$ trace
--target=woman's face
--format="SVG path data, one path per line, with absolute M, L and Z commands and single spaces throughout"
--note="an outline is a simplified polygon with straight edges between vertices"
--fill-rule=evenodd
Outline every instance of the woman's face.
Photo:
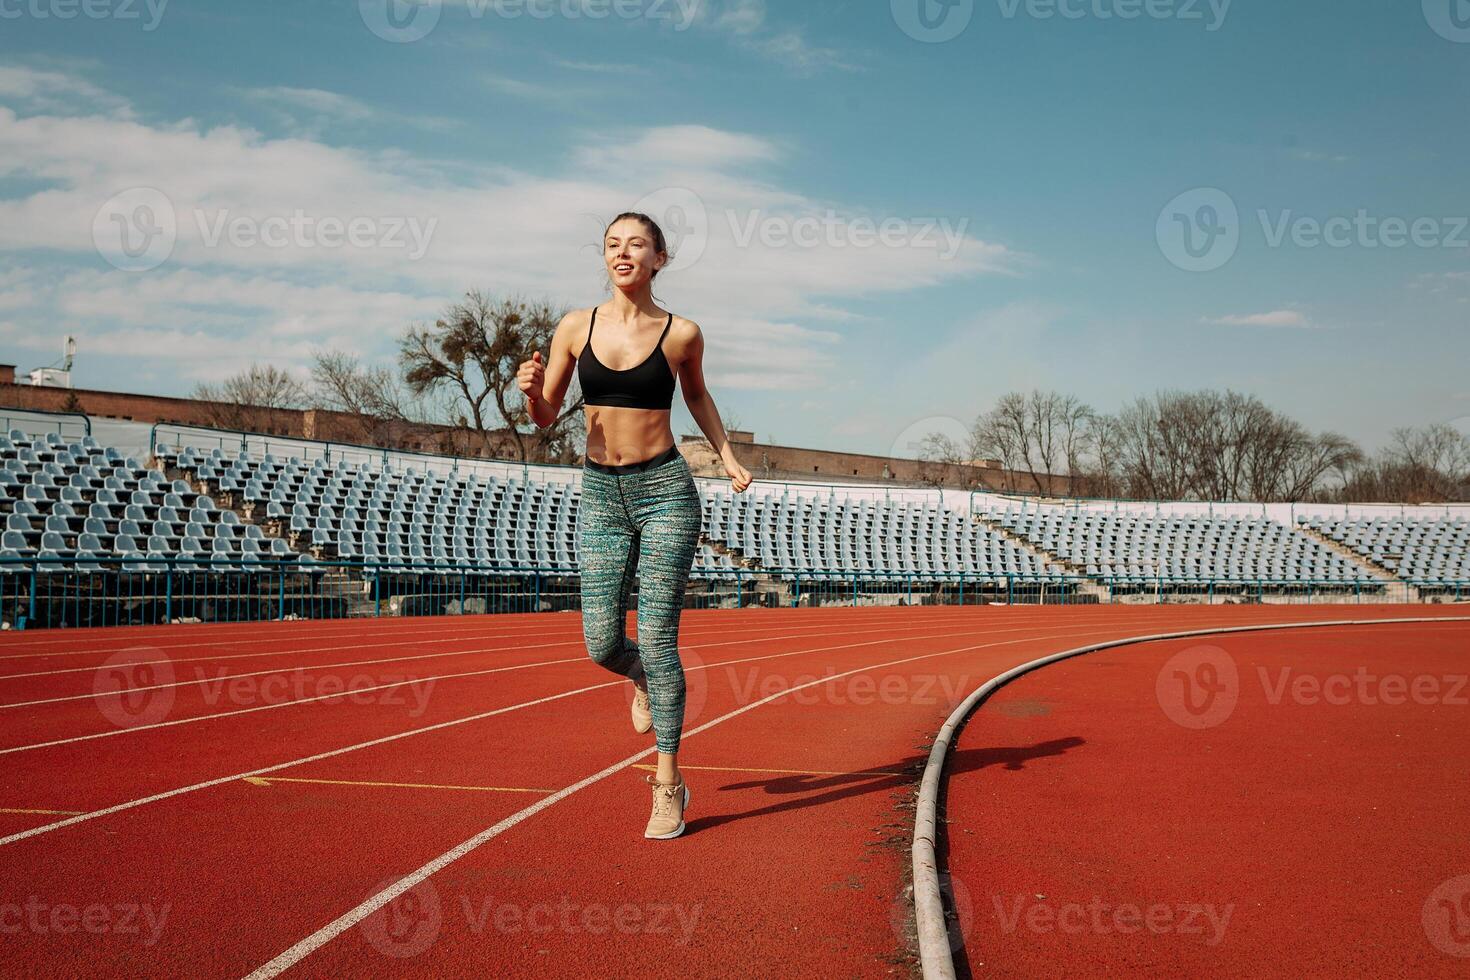
M 664 265 L 667 257 L 659 253 L 654 239 L 648 228 L 638 219 L 621 219 L 607 230 L 604 245 L 604 256 L 609 276 L 614 285 L 623 290 L 639 288 L 653 278 L 654 273 Z

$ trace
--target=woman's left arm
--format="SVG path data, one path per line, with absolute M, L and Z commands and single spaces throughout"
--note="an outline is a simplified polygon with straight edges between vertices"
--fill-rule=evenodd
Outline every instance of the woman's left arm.
M 703 335 L 698 325 L 691 321 L 681 319 L 681 328 L 678 332 L 679 339 L 683 339 L 683 355 L 680 360 L 679 377 L 684 399 L 694 419 L 722 460 L 735 492 L 743 492 L 752 482 L 751 474 L 737 461 L 713 398 L 705 383 L 702 368 L 704 349 Z

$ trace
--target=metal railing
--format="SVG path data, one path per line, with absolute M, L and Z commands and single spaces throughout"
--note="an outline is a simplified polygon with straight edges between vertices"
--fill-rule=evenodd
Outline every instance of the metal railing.
M 177 623 L 454 615 L 581 610 L 580 577 L 573 566 L 506 566 L 400 561 L 378 563 L 336 560 L 242 560 L 153 555 L 134 558 L 0 557 L 0 620 L 11 629 Z M 1470 581 L 1389 581 L 1378 579 L 1323 581 L 1274 579 L 1102 578 L 1051 574 L 854 572 L 810 570 L 778 572 L 737 569 L 696 569 L 685 592 L 687 608 L 1017 604 L 1306 604 L 1470 602 Z M 636 584 L 630 603 L 636 608 Z
M 38 409 L 7 408 L 0 411 L 0 429 L 7 433 L 12 429 L 18 429 L 32 436 L 43 436 L 53 432 L 71 441 L 77 441 L 81 438 L 92 434 L 92 420 L 85 414 L 74 412 L 61 412 Z M 69 436 L 65 430 L 69 428 L 80 429 L 80 436 Z

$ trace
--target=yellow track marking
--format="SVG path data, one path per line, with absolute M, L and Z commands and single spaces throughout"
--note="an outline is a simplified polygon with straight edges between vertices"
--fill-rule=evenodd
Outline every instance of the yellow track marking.
M 72 816 L 79 815 L 80 811 L 68 811 L 44 809 L 24 809 L 0 808 L 0 813 L 9 814 L 61 815 Z
M 705 766 L 679 765 L 679 769 L 715 771 L 754 772 L 807 775 L 863 776 L 868 775 L 905 775 L 903 771 L 887 771 L 883 770 L 850 772 L 739 767 Z M 632 767 L 656 772 L 657 766 L 648 764 L 636 764 Z
M 389 782 L 357 781 L 276 777 L 244 777 L 244 781 L 257 786 L 269 786 L 275 783 L 295 783 L 354 786 L 469 791 L 500 792 L 553 793 L 553 790 L 534 788 L 416 784 Z

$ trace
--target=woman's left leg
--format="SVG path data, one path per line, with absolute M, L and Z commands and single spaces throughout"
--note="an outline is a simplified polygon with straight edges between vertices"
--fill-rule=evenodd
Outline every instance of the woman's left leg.
M 685 704 L 685 677 L 678 649 L 678 638 L 688 579 L 698 546 L 703 517 L 702 502 L 688 465 L 681 457 L 642 474 L 631 488 L 630 508 L 639 531 L 637 642 L 645 674 L 659 757 L 657 781 L 670 784 L 679 780 L 676 758 L 681 739 Z

